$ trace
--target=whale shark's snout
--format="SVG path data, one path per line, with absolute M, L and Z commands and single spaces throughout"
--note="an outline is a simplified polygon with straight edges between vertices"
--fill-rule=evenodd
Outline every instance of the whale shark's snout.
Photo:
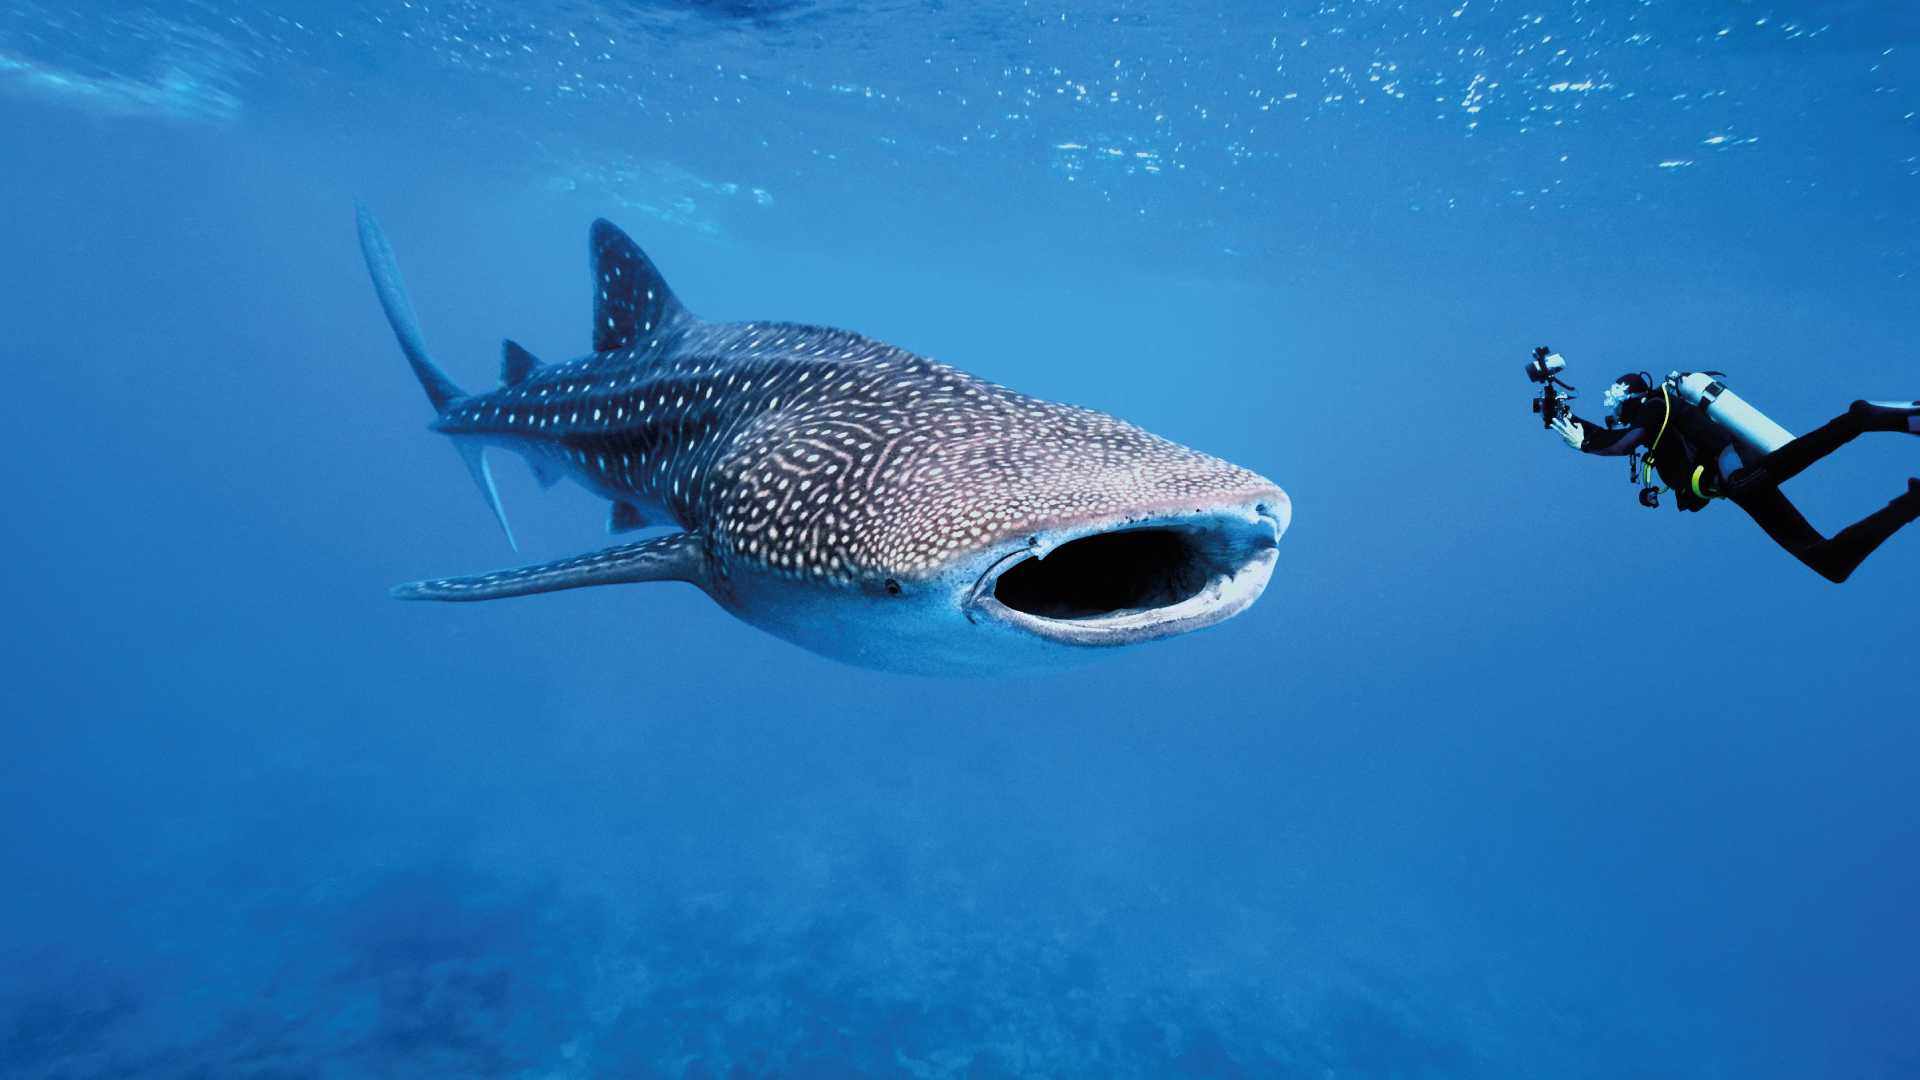
M 994 558 L 968 592 L 964 607 L 970 620 L 991 619 L 1046 641 L 1072 646 L 1117 646 L 1141 643 L 1209 627 L 1241 612 L 1262 595 L 1277 562 L 1279 542 L 1291 520 L 1291 502 L 1281 490 L 1270 487 L 1244 502 L 1144 513 L 1115 520 L 1082 522 L 1034 533 L 1027 542 Z

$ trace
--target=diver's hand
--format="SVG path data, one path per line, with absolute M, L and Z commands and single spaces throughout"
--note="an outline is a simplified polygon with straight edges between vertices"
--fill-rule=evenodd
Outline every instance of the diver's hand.
M 1564 416 L 1554 419 L 1551 426 L 1571 448 L 1578 450 L 1582 449 L 1584 442 L 1584 428 L 1569 417 Z

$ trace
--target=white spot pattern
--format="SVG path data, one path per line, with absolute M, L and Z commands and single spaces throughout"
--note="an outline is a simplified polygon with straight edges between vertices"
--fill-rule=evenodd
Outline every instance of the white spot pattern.
M 672 520 L 707 537 L 708 555 L 724 575 L 730 564 L 749 563 L 776 574 L 838 583 L 929 575 L 963 554 L 1001 544 L 1067 520 L 1236 495 L 1268 486 L 1260 476 L 1098 412 L 1030 398 L 933 361 L 849 332 L 788 324 L 691 324 L 674 326 L 650 342 L 542 368 L 525 382 L 468 402 L 436 425 L 450 434 L 507 435 L 531 456 L 567 460 L 590 488 L 618 501 L 664 506 Z M 500 404 L 515 403 L 502 425 Z

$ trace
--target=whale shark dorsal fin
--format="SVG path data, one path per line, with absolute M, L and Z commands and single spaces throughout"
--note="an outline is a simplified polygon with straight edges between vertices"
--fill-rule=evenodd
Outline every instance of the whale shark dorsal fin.
M 513 386 L 525 381 L 542 365 L 528 350 L 511 340 L 504 340 L 502 348 L 502 360 L 501 377 L 503 385 Z
M 650 581 L 685 581 L 705 588 L 706 572 L 704 548 L 697 533 L 680 532 L 556 561 L 468 577 L 420 581 L 396 587 L 390 592 L 397 600 L 479 601 L 592 586 Z
M 590 252 L 595 300 L 592 350 L 599 353 L 646 345 L 663 329 L 688 316 L 652 262 L 622 230 L 602 218 L 594 222 L 590 230 Z

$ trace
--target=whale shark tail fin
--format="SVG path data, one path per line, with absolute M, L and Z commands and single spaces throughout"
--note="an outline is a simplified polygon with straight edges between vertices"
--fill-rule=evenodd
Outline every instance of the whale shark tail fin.
M 366 206 L 356 204 L 358 230 L 363 255 L 385 314 L 413 371 L 437 412 L 445 412 L 449 403 L 466 396 L 432 360 L 427 352 L 418 323 L 402 281 L 396 259 L 384 234 Z
M 431 360 L 400 275 L 397 262 L 382 230 L 364 204 L 356 206 L 361 249 L 383 310 L 414 373 L 438 414 L 445 415 L 450 405 L 468 396 Z M 471 439 L 456 439 L 456 448 L 515 551 L 517 546 L 485 457 L 485 445 Z
M 595 299 L 593 349 L 597 353 L 647 347 L 659 339 L 659 334 L 690 316 L 674 295 L 655 265 L 623 230 L 601 218 L 590 229 L 590 256 Z

